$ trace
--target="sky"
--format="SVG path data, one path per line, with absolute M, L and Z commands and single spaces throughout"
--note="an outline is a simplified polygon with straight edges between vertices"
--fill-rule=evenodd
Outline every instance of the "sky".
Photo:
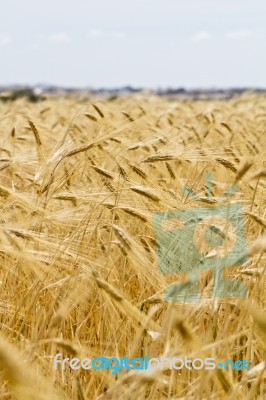
M 189 88 L 208 88 L 251 87 L 266 88 L 266 0 L 44 0 L 1 0 L 0 47 L 0 85 L 17 84 L 49 84 L 70 87 L 106 87 L 110 88 L 130 85 L 136 87 L 159 88 L 180 87 Z

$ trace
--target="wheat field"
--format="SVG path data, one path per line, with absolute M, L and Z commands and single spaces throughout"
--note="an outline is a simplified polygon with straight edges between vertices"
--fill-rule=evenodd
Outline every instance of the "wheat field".
M 1 291 L 0 304 L 0 399 L 36 400 L 41 399 L 121 399 L 125 400 L 158 399 L 265 399 L 266 301 L 265 281 L 266 221 L 266 97 L 249 92 L 226 100 L 187 100 L 162 98 L 144 93 L 108 99 L 94 98 L 87 100 L 71 97 L 50 97 L 33 104 L 22 98 L 11 102 L 0 102 L 0 287 Z M 199 300 L 194 302 L 166 301 L 163 293 L 172 283 L 186 283 L 187 273 L 162 274 L 158 265 L 152 217 L 155 213 L 202 207 L 206 199 L 205 172 L 213 174 L 212 197 L 214 201 L 235 183 L 238 189 L 225 199 L 224 203 L 237 202 L 242 206 L 248 257 L 244 264 L 225 269 L 226 276 L 244 282 L 249 290 L 245 297 L 219 298 L 213 294 L 213 271 L 205 270 L 199 271 Z M 213 370 L 123 370 L 115 375 L 109 370 L 62 370 L 53 368 L 53 357 L 59 352 L 65 357 L 159 357 L 214 357 L 218 359 L 249 360 L 250 370 L 217 369 Z M 202 201 L 185 194 L 183 189 L 187 184 Z

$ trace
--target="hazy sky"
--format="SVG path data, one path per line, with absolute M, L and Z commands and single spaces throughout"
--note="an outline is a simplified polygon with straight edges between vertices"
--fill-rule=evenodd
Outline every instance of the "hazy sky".
M 25 83 L 31 84 L 46 83 L 68 86 L 110 87 L 127 85 L 151 87 L 228 87 L 233 86 L 266 87 L 266 0 L 92 0 L 1 0 L 0 47 L 0 84 Z

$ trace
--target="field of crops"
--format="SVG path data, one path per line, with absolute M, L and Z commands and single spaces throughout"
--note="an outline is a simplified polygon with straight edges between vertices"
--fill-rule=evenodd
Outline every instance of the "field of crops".
M 89 101 L 71 97 L 61 98 L 50 97 L 33 104 L 23 99 L 0 103 L 0 241 L 0 399 L 40 400 L 65 399 L 141 400 L 172 399 L 265 399 L 266 306 L 265 254 L 266 248 L 266 96 L 247 93 L 227 100 L 179 100 L 139 94 L 106 100 L 95 98 Z M 184 246 L 180 273 L 172 268 L 172 273 L 164 273 L 158 258 L 159 244 L 156 240 L 153 219 L 157 213 L 233 204 L 241 205 L 246 245 L 240 248 L 247 254 L 237 254 L 239 265 L 223 269 L 224 277 L 244 284 L 248 288 L 245 297 L 222 297 L 214 291 L 214 270 L 199 269 L 198 301 L 186 301 L 177 291 L 169 302 L 165 297 L 166 288 L 175 283 L 184 289 L 190 279 L 183 266 L 189 263 Z M 164 370 L 122 370 L 115 375 L 109 370 L 53 369 L 53 357 L 60 352 L 63 357 L 167 357 L 211 357 L 217 360 L 248 360 L 250 369 L 217 368 L 213 370 L 168 369 L 166 364 Z M 168 252 L 168 258 L 178 261 L 178 253 L 172 254 L 173 246 Z M 206 185 L 206 176 L 212 177 L 212 184 Z M 231 192 L 221 197 L 231 187 Z

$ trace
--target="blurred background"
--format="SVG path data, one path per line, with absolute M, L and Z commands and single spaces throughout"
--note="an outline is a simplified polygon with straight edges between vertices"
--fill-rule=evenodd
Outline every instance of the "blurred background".
M 1 3 L 0 50 L 1 57 L 0 68 L 0 86 L 13 85 L 56 85 L 64 87 L 116 88 L 126 86 L 152 88 L 229 88 L 233 87 L 266 88 L 266 3 L 262 0 L 186 0 L 111 0 L 48 0 L 41 2 L 30 0 L 10 0 Z

